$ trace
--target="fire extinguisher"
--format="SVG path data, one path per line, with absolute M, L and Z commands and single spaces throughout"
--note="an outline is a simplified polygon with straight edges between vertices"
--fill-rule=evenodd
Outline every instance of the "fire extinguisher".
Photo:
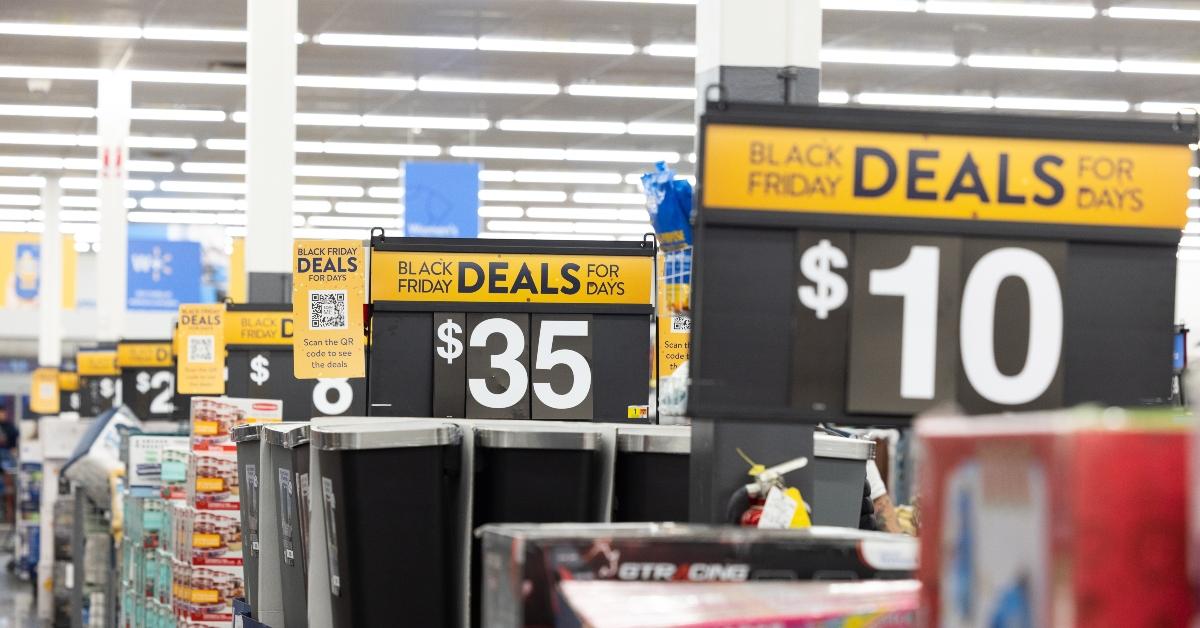
M 731 496 L 727 506 L 726 523 L 745 527 L 758 527 L 771 488 L 786 489 L 782 478 L 788 473 L 804 468 L 808 463 L 808 458 L 802 456 L 769 468 L 754 462 L 739 448 L 738 453 L 750 466 L 748 473 L 754 480 L 738 488 Z M 803 508 L 807 507 L 802 500 L 798 507 Z

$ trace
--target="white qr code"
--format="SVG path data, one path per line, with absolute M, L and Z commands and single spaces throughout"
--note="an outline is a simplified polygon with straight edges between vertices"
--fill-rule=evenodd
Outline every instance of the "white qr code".
M 196 335 L 188 337 L 187 351 L 188 361 L 194 363 L 212 363 L 214 360 L 214 352 L 215 338 L 211 335 Z
M 321 330 L 348 329 L 346 290 L 311 290 L 309 298 L 309 309 L 310 329 Z

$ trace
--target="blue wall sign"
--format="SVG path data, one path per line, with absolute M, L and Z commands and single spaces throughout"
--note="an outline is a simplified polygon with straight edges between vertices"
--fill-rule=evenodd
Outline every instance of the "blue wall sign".
M 127 307 L 132 310 L 177 310 L 180 303 L 201 303 L 202 262 L 201 246 L 198 242 L 154 240 L 130 240 L 128 244 L 127 293 Z
M 421 162 L 408 162 L 405 169 L 405 234 L 414 237 L 447 237 L 472 238 L 478 236 L 479 176 L 479 165 L 473 163 Z

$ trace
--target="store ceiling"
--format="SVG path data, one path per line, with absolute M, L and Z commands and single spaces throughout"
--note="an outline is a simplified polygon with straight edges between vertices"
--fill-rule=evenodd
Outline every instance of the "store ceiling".
M 684 4 L 564 0 L 300 0 L 299 72 L 303 76 L 389 78 L 385 84 L 298 88 L 298 111 L 349 117 L 311 117 L 296 128 L 303 147 L 297 162 L 309 166 L 298 184 L 347 186 L 351 189 L 308 188 L 306 219 L 309 227 L 362 224 L 365 211 L 391 211 L 365 202 L 395 203 L 396 179 L 329 175 L 320 166 L 395 168 L 408 152 L 452 158 L 480 154 L 471 146 L 576 149 L 547 158 L 482 158 L 488 199 L 528 191 L 545 200 L 484 201 L 483 206 L 572 208 L 585 213 L 640 205 L 630 174 L 644 171 L 659 154 L 673 160 L 681 174 L 690 174 L 693 62 L 686 49 L 694 40 L 694 7 Z M 240 182 L 241 175 L 198 173 L 242 160 L 242 151 L 215 149 L 245 135 L 234 114 L 243 110 L 245 0 L 4 0 L 0 13 L 0 185 L 0 230 L 36 229 L 36 190 L 14 177 L 55 173 L 86 179 L 88 162 L 59 163 L 26 157 L 94 159 L 95 119 L 85 110 L 16 109 L 2 105 L 95 106 L 95 78 L 74 69 L 125 67 L 134 71 L 134 109 L 204 112 L 205 121 L 134 119 L 131 135 L 156 148 L 132 148 L 132 158 L 164 172 L 132 172 L 141 210 L 172 203 L 161 198 L 205 198 L 178 219 L 229 225 L 238 234 L 239 213 L 203 210 L 236 207 L 237 186 L 214 187 L 224 193 L 204 194 L 181 182 Z M 946 0 L 825 0 L 823 89 L 825 102 L 897 103 L 916 93 L 918 103 L 1099 111 L 1103 114 L 1169 120 L 1171 116 L 1141 111 L 1174 111 L 1181 103 L 1200 102 L 1200 44 L 1195 36 L 1200 19 L 1195 2 L 965 2 Z M 681 88 L 663 98 L 576 95 L 614 85 Z M 67 189 L 81 224 L 67 227 L 92 240 L 89 190 Z M 484 223 L 513 233 L 562 232 L 566 226 L 490 221 Z M 578 46 L 601 41 L 609 54 L 537 51 L 548 41 Z M 545 120 L 569 121 L 566 133 L 511 129 L 547 126 Z M 641 220 L 614 225 L 611 236 L 636 236 Z M 363 42 L 362 34 L 446 38 L 417 40 L 379 39 Z M 446 84 L 442 79 L 501 82 L 490 86 Z M 438 121 L 356 116 L 410 116 L 452 118 Z M 46 24 L 77 27 L 52 37 Z M 581 150 L 646 151 L 633 154 L 585 153 Z M 574 197 L 579 193 L 622 193 L 627 196 Z M 131 214 L 131 220 L 162 220 L 162 216 Z M 308 78 L 301 85 L 329 84 L 330 79 Z M 1182 10 L 1146 14 L 1144 7 Z M 31 142 L 79 143 L 84 146 L 41 145 Z M 484 89 L 535 93 L 479 93 Z M 1069 69 L 1029 69 L 1037 64 Z M 1050 13 L 1080 17 L 1033 17 Z

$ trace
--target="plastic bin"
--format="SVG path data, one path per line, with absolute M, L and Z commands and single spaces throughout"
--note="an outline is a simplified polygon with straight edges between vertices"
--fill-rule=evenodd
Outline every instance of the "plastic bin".
M 639 426 L 635 427 L 619 427 L 617 435 L 617 449 L 614 473 L 613 522 L 687 521 L 689 504 L 689 459 L 691 443 L 690 428 L 683 426 Z
M 247 603 L 254 609 L 258 601 L 259 527 L 259 480 L 260 440 L 264 423 L 236 425 L 231 431 L 231 440 L 236 443 L 240 493 L 240 511 L 244 542 L 242 546 L 244 570 L 244 579 L 247 595 Z
M 457 622 L 461 591 L 455 563 L 460 516 L 457 503 L 458 480 L 461 464 L 461 432 L 456 425 L 435 421 L 380 419 L 368 424 L 320 425 L 312 430 L 312 446 L 317 449 L 322 474 L 320 490 L 322 494 L 330 572 L 329 585 L 333 622 L 336 627 L 402 625 L 421 626 L 449 626 Z
M 278 526 L 273 535 L 277 544 L 279 561 L 278 568 L 285 626 L 300 628 L 307 626 L 307 529 L 309 494 L 308 486 L 309 470 L 309 444 L 310 432 L 308 423 L 289 422 L 269 425 L 263 429 L 261 440 L 265 443 L 274 477 L 268 479 L 277 483 L 277 516 Z
M 813 524 L 857 528 L 859 523 L 866 480 L 866 461 L 874 458 L 875 442 L 818 433 L 814 435 L 813 494 L 811 498 L 813 509 Z

